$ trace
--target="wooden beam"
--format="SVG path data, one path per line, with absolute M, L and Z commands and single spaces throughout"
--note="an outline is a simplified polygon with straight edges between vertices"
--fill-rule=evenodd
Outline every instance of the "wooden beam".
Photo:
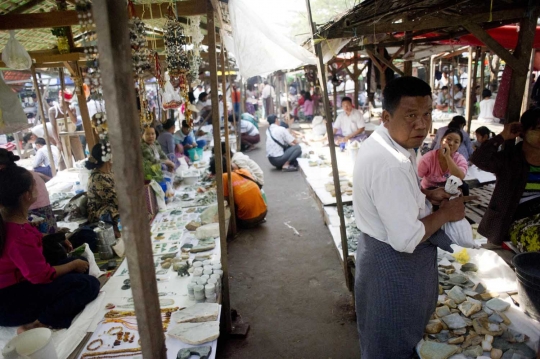
M 372 34 L 395 32 L 418 31 L 432 29 L 440 29 L 450 27 L 455 27 L 459 26 L 464 22 L 478 23 L 502 21 L 509 19 L 517 19 L 525 17 L 525 9 L 522 7 L 512 9 L 497 11 L 490 13 L 489 12 L 463 17 L 448 17 L 444 18 L 428 17 L 415 21 L 400 23 L 394 23 L 382 22 L 372 25 L 367 25 L 352 27 L 350 29 L 338 27 L 338 23 L 334 25 L 334 28 L 329 31 L 327 39 L 367 35 Z
M 403 71 L 398 68 L 390 61 L 385 58 L 385 57 L 378 54 L 376 50 L 372 49 L 368 49 L 366 48 L 367 53 L 371 52 L 373 56 L 374 56 L 383 64 L 390 68 L 396 72 L 401 76 L 405 76 Z
M 520 63 L 514 56 L 499 43 L 494 39 L 480 26 L 474 23 L 466 22 L 463 26 L 469 31 L 502 59 L 517 73 L 522 75 L 527 73 L 527 67 L 524 63 Z
M 167 17 L 169 7 L 172 2 L 160 2 L 162 3 L 142 4 L 136 4 L 135 7 L 136 14 L 143 20 L 148 19 L 155 19 Z M 177 1 L 176 6 L 177 16 L 190 16 L 205 15 L 207 9 L 205 1 L 195 0 L 185 0 L 183 1 Z
M 109 137 L 114 156 L 113 167 L 120 212 L 123 228 L 123 237 L 126 244 L 126 254 L 143 357 L 161 359 L 166 359 L 165 336 L 162 331 L 162 324 L 155 271 L 147 269 L 154 267 L 149 223 L 146 210 L 146 201 L 144 197 L 144 182 L 142 164 L 142 152 L 140 146 L 140 127 L 133 84 L 133 73 L 127 14 L 124 1 L 94 0 L 93 5 L 93 12 L 100 15 L 95 17 L 103 85 L 103 92 L 106 99 L 105 105 L 109 124 Z
M 37 96 L 37 104 L 41 119 L 41 122 L 43 126 L 44 134 L 46 141 L 46 146 L 48 154 L 52 175 L 55 176 L 57 172 L 53 154 L 51 148 L 51 143 L 50 138 L 46 124 L 46 119 L 43 106 L 43 101 L 41 92 L 39 88 L 35 69 L 32 65 L 31 70 L 32 75 L 34 90 Z
M 66 11 L 58 11 L 43 13 L 36 13 L 24 14 L 10 13 L 6 15 L 0 15 L 0 30 L 36 29 L 37 28 L 48 28 L 78 25 L 79 23 L 76 10 L 68 10 Z M 158 4 L 144 5 L 136 4 L 135 9 L 136 13 L 143 19 L 157 19 L 167 16 L 168 1 Z M 178 15 L 187 16 L 206 15 L 206 5 L 205 1 L 193 0 L 185 0 L 176 3 Z M 124 11 L 127 11 L 124 5 Z
M 61 27 L 65 26 L 78 25 L 78 21 L 77 12 L 74 10 L 69 10 L 67 11 L 59 11 L 44 13 L 16 14 L 0 15 L 0 30 L 10 30 L 27 29 L 46 28 Z
M 72 78 L 75 84 L 75 91 L 78 99 L 79 107 L 82 119 L 83 125 L 83 130 L 84 130 L 89 152 L 91 152 L 94 145 L 99 142 L 99 138 L 97 134 L 94 130 L 91 123 L 91 119 L 89 116 L 89 111 L 87 105 L 87 101 L 86 97 L 84 93 L 83 84 L 83 76 L 82 71 L 77 62 L 75 62 L 70 65 L 75 69 L 74 75 L 73 73 Z
M 232 179 L 230 147 L 229 134 L 229 128 L 227 98 L 227 81 L 226 76 L 222 76 L 221 81 L 223 97 L 224 115 L 225 148 L 226 152 L 225 157 L 227 160 L 227 176 L 228 180 L 227 182 L 228 186 L 229 200 L 229 206 L 231 213 L 231 222 L 232 234 L 235 235 L 236 233 L 236 217 L 235 213 L 236 211 L 234 197 L 233 179 Z M 221 67 L 225 69 L 225 50 L 220 52 L 221 63 Z M 235 135 L 237 135 L 237 129 L 235 126 Z M 218 109 L 219 107 L 219 101 L 218 103 Z M 234 101 L 232 106 L 234 107 Z M 232 101 L 232 95 L 231 98 Z
M 229 278 L 227 250 L 227 230 L 225 222 L 225 211 L 223 177 L 223 167 L 221 159 L 223 155 L 221 145 L 221 134 L 219 120 L 219 108 L 217 66 L 216 36 L 215 13 L 210 0 L 206 0 L 207 6 L 207 15 L 208 37 L 211 43 L 209 47 L 209 62 L 210 75 L 212 112 L 214 147 L 214 155 L 217 160 L 215 161 L 216 173 L 215 177 L 217 188 L 219 227 L 221 250 L 221 261 L 223 273 L 222 282 L 222 311 L 221 316 L 227 333 L 231 333 L 232 327 L 231 309 L 229 287 Z
M 311 9 L 310 0 L 306 0 L 306 5 L 311 32 L 312 45 L 318 60 L 317 64 L 319 80 L 323 94 L 322 96 L 323 100 L 326 119 L 327 134 L 328 138 L 333 177 L 336 199 L 336 204 L 340 221 L 340 233 L 343 259 L 342 263 L 342 267 L 347 287 L 350 291 L 354 291 L 354 284 L 349 273 L 349 268 L 347 259 L 349 255 L 345 222 L 343 207 L 342 196 L 336 155 L 333 124 L 330 107 L 326 83 L 326 66 L 324 63 L 321 42 L 316 44 L 312 41 L 316 32 L 316 27 L 313 21 Z M 334 98 L 336 92 L 334 85 Z M 334 108 L 336 107 L 337 103 L 334 103 Z
M 468 133 L 470 132 L 470 128 L 472 120 L 473 105 L 472 96 L 475 95 L 475 90 L 472 85 L 473 85 L 472 79 L 474 78 L 474 84 L 476 81 L 476 71 L 473 71 L 472 69 L 473 47 L 469 45 L 468 50 L 467 81 L 466 91 L 465 108 L 465 115 L 467 123 Z M 479 53 L 477 53 L 476 58 L 476 64 L 478 61 L 478 57 Z

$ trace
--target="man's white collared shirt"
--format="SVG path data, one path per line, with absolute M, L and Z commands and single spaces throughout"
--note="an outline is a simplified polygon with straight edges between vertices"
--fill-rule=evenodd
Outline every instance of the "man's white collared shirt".
M 407 150 L 392 140 L 386 128 L 382 124 L 360 147 L 356 160 L 353 176 L 353 205 L 357 227 L 364 233 L 374 238 L 390 245 L 397 251 L 401 252 L 412 253 L 425 235 L 425 225 L 419 220 L 431 212 L 430 206 L 426 201 L 426 197 L 420 190 L 416 162 L 416 156 L 413 150 Z

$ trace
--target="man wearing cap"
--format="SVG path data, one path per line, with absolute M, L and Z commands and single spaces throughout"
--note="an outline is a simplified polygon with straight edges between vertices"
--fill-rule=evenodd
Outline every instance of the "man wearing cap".
M 76 109 L 70 109 L 69 105 L 74 95 L 67 92 L 60 92 L 59 94 L 63 104 L 62 106 L 57 102 L 53 102 L 53 103 L 49 110 L 49 117 L 50 121 L 53 125 L 53 129 L 56 137 L 60 139 L 59 132 L 75 132 L 77 129 L 77 119 L 76 114 L 73 113 Z M 69 136 L 72 153 L 76 161 L 81 160 L 85 158 L 82 144 L 78 136 Z M 58 143 L 60 150 L 63 150 L 61 142 Z M 67 129 L 65 125 L 64 118 L 67 122 Z

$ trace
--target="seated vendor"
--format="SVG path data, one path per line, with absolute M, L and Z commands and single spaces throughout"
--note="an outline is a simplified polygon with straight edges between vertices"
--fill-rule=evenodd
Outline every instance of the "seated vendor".
M 252 122 L 242 119 L 241 118 L 240 122 L 241 144 L 242 150 L 248 152 L 254 149 L 256 144 L 260 143 L 260 136 L 259 131 L 255 125 Z M 229 115 L 228 120 L 232 127 L 234 120 L 233 115 Z
M 37 227 L 40 232 L 44 234 L 52 234 L 56 232 L 57 228 L 57 223 L 52 208 L 46 186 L 41 174 L 31 171 L 31 173 L 35 181 L 36 186 L 35 187 L 37 194 L 37 199 L 29 208 L 29 213 L 36 216 L 43 218 L 43 221 Z M 19 161 L 20 157 L 5 149 L 0 149 L 0 167 L 4 165 L 15 165 L 15 161 Z
M 353 108 L 351 98 L 343 96 L 341 106 L 344 111 L 338 115 L 333 125 L 333 129 L 336 145 L 352 140 L 362 141 L 367 138 L 365 131 L 365 123 L 363 117 L 363 113 L 359 110 Z
M 33 161 L 33 165 L 34 171 L 40 173 L 49 178 L 53 178 L 51 168 L 49 154 L 45 139 L 41 138 L 37 138 L 35 141 L 35 144 L 37 151 Z M 60 153 L 57 147 L 51 144 L 50 146 L 53 157 L 54 163 L 57 170 L 59 169 Z
M 467 161 L 458 151 L 463 138 L 461 131 L 455 128 L 448 128 L 443 136 L 440 149 L 430 151 L 421 158 L 418 164 L 418 176 L 422 178 L 421 185 L 423 189 L 433 189 L 437 187 L 444 187 L 446 183 L 447 178 L 453 175 L 463 180 L 467 174 L 468 166 Z M 463 194 L 468 195 L 468 193 Z
M 160 145 L 156 143 L 156 132 L 154 127 L 150 126 L 146 126 L 143 131 L 141 147 L 142 148 L 143 160 L 151 163 L 152 164 L 156 164 L 160 163 L 168 168 L 169 171 L 173 171 L 175 166 L 173 162 L 169 160 L 166 154 L 162 150 Z
M 83 310 L 85 306 L 97 297 L 100 287 L 99 280 L 87 274 L 89 266 L 88 262 L 80 259 L 66 259 L 63 264 L 52 266 L 47 263 L 43 253 L 42 234 L 28 222 L 28 212 L 30 207 L 36 200 L 36 184 L 30 172 L 13 164 L 1 164 L 0 170 L 0 326 L 19 326 L 18 333 L 39 327 L 58 328 L 68 328 L 75 316 Z
M 101 220 L 112 223 L 116 238 L 120 237 L 118 226 L 119 215 L 117 193 L 116 195 L 114 178 L 112 172 L 112 165 L 109 159 L 105 158 L 100 144 L 96 144 L 92 149 L 91 155 L 85 163 L 85 167 L 91 171 L 88 182 L 87 189 L 87 196 L 88 200 L 87 205 L 88 217 L 89 223 L 95 223 Z
M 439 92 L 437 96 L 437 98 L 435 108 L 442 111 L 447 111 L 449 107 L 449 102 L 451 98 L 450 94 L 449 96 L 449 91 L 448 86 L 443 86 Z
M 195 140 L 195 136 L 192 129 L 189 125 L 186 120 L 182 120 L 182 127 L 180 131 L 176 131 L 175 135 L 176 143 L 182 145 L 185 151 L 196 147 L 200 148 L 204 148 L 206 145 L 206 141 L 203 139 L 199 140 Z
M 473 154 L 470 161 L 481 169 L 495 174 L 497 181 L 490 202 L 479 226 L 478 232 L 486 237 L 491 244 L 500 246 L 505 241 L 510 239 L 517 248 L 524 251 L 540 251 L 540 107 L 526 111 L 521 118 L 521 123 L 505 124 L 503 132 L 483 143 Z M 524 141 L 516 142 L 516 137 L 521 137 Z
M 250 172 L 245 169 L 239 169 L 235 164 L 231 165 L 232 170 L 231 175 L 232 177 L 235 211 L 237 219 L 237 225 L 241 228 L 252 228 L 264 222 L 267 212 L 267 207 L 258 184 Z M 223 185 L 225 198 L 230 203 L 229 198 L 228 175 L 226 171 L 227 165 L 226 159 L 224 156 L 222 160 L 224 170 L 223 177 Z M 209 171 L 214 175 L 216 174 L 215 157 L 211 157 Z

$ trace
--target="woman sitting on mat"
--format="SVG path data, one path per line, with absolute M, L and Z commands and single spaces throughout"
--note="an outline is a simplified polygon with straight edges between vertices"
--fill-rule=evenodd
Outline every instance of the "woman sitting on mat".
M 264 221 L 267 213 L 267 207 L 262 195 L 259 185 L 249 171 L 245 169 L 240 169 L 234 164 L 230 165 L 232 170 L 231 174 L 233 186 L 233 202 L 229 201 L 228 173 L 227 172 L 227 162 L 224 156 L 222 160 L 223 166 L 223 181 L 224 195 L 228 203 L 234 203 L 237 221 L 237 225 L 241 228 L 251 228 L 256 226 Z M 212 175 L 216 175 L 215 157 L 212 157 L 210 161 L 209 169 Z
M 441 148 L 436 150 L 432 150 L 422 157 L 418 165 L 418 174 L 422 179 L 421 185 L 423 189 L 431 189 L 435 187 L 444 187 L 446 182 L 447 178 L 453 175 L 463 180 L 467 173 L 468 167 L 467 160 L 457 151 L 463 139 L 463 135 L 459 129 L 449 128 L 444 134 L 441 141 Z
M 42 234 L 28 222 L 28 209 L 36 200 L 36 184 L 31 174 L 25 169 L 12 164 L 1 164 L 0 170 L 0 326 L 19 326 L 18 333 L 38 327 L 68 328 L 76 315 L 83 310 L 85 306 L 97 297 L 100 287 L 99 280 L 87 274 L 89 266 L 87 262 L 79 259 L 64 260 L 65 264 L 52 266 L 47 263 L 43 253 Z
M 168 171 L 173 171 L 175 166 L 173 162 L 169 160 L 166 154 L 164 153 L 159 144 L 156 144 L 156 133 L 155 128 L 151 126 L 144 127 L 141 146 L 143 154 L 143 160 L 151 163 L 152 164 L 156 164 L 160 163 L 166 166 L 170 170 Z

